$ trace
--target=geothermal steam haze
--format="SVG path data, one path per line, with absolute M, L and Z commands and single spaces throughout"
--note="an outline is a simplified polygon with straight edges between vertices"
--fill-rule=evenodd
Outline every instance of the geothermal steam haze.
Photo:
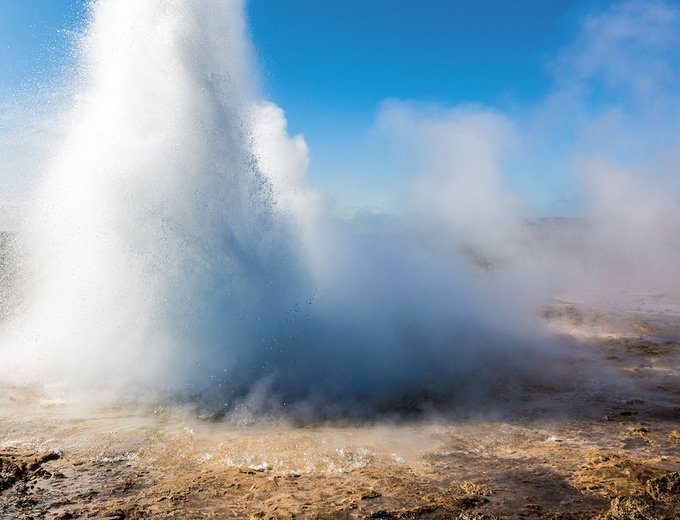
M 509 113 L 478 105 L 442 107 L 390 99 L 380 108 L 376 128 L 395 143 L 400 162 L 411 172 L 408 193 L 387 213 L 369 218 L 337 219 L 325 195 L 306 186 L 308 151 L 303 136 L 289 136 L 284 111 L 260 96 L 242 2 L 205 0 L 98 0 L 91 3 L 89 21 L 76 42 L 78 68 L 62 104 L 43 98 L 45 117 L 31 117 L 31 127 L 9 114 L 11 166 L 35 185 L 19 213 L 11 199 L 2 209 L 22 216 L 12 251 L 12 268 L 3 267 L 2 378 L 7 381 L 45 384 L 68 392 L 157 399 L 177 396 L 228 407 L 245 403 L 255 411 L 283 407 L 334 413 L 356 413 L 416 404 L 424 399 L 455 403 L 470 401 L 537 373 L 568 352 L 541 327 L 540 307 L 553 296 L 566 292 L 578 298 L 607 298 L 617 290 L 678 292 L 680 246 L 678 48 L 680 9 L 667 2 L 628 2 L 587 18 L 577 40 L 553 60 L 555 87 L 548 97 L 533 107 Z M 518 171 L 535 180 L 546 198 L 577 192 L 583 201 L 578 220 L 530 220 L 538 204 L 508 178 Z M 39 157 L 39 175 L 31 172 Z

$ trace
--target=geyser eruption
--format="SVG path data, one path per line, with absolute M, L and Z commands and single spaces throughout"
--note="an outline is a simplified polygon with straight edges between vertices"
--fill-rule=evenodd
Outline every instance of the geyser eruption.
M 424 239 L 416 224 L 405 232 L 366 235 L 324 218 L 315 198 L 300 185 L 306 164 L 304 140 L 287 136 L 281 111 L 258 100 L 241 2 L 230 0 L 96 0 L 90 6 L 90 21 L 79 42 L 79 69 L 59 149 L 46 163 L 32 211 L 21 234 L 22 270 L 19 302 L 3 328 L 4 378 L 24 382 L 42 382 L 75 391 L 99 392 L 135 398 L 193 397 L 228 408 L 244 401 L 258 409 L 285 406 L 339 413 L 354 413 L 442 398 L 464 400 L 506 384 L 506 374 L 518 375 L 529 350 L 536 358 L 533 291 L 510 273 L 486 272 L 441 240 Z
M 268 343 L 268 334 L 294 305 L 301 286 L 297 272 L 295 244 L 285 218 L 276 212 L 270 183 L 259 170 L 251 145 L 251 121 L 255 107 L 242 7 L 239 2 L 186 1 L 113 1 L 93 2 L 90 23 L 80 42 L 80 72 L 64 140 L 44 175 L 28 231 L 29 276 L 25 305 L 13 326 L 19 338 L 11 343 L 47 375 L 68 374 L 68 380 L 109 385 L 149 384 L 181 388 L 188 373 L 181 368 L 209 360 L 200 368 L 205 381 L 229 367 L 229 358 L 242 349 L 241 358 L 247 358 L 247 343 Z

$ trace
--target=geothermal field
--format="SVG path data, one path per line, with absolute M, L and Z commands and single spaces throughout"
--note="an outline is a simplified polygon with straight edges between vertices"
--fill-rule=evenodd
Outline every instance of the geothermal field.
M 5 518 L 585 518 L 676 518 L 680 510 L 680 432 L 678 418 L 680 411 L 680 320 L 676 314 L 584 309 L 562 302 L 546 306 L 546 321 L 578 355 L 561 366 L 572 375 L 540 382 L 525 378 L 490 402 L 476 402 L 444 413 L 392 411 L 394 415 L 364 420 L 295 421 L 283 416 L 255 415 L 241 408 L 223 417 L 175 404 L 144 406 L 74 403 L 54 399 L 34 387 L 3 387 L 0 465 L 0 510 Z
M 377 154 L 386 171 L 406 169 L 389 204 L 356 206 L 365 193 L 343 204 L 328 186 L 321 190 L 308 169 L 315 156 L 302 135 L 290 134 L 284 108 L 268 100 L 246 4 L 239 0 L 93 0 L 82 4 L 83 20 L 68 30 L 69 49 L 50 81 L 1 101 L 0 157 L 3 186 L 0 217 L 0 518 L 70 519 L 225 518 L 540 518 L 665 519 L 680 518 L 680 101 L 679 8 L 671 2 L 615 2 L 587 15 L 573 42 L 554 59 L 555 82 L 543 99 L 526 108 L 515 102 L 506 110 L 471 102 L 448 106 L 384 97 L 373 128 L 392 144 Z M 379 199 L 390 185 L 384 172 L 371 181 Z

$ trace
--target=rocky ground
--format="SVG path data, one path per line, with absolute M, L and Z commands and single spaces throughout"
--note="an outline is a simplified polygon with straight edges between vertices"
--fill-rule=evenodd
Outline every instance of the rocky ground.
M 680 317 L 677 313 L 595 310 L 557 302 L 544 313 L 551 327 L 575 348 L 590 353 L 571 368 L 591 374 L 594 362 L 605 380 L 615 375 L 616 384 L 559 390 L 530 385 L 504 406 L 460 413 L 453 416 L 371 424 L 295 426 L 281 423 L 265 425 L 205 420 L 182 410 L 75 406 L 48 399 L 35 389 L 6 388 L 0 400 L 0 518 L 97 518 L 120 519 L 159 518 L 469 518 L 564 518 L 641 519 L 680 518 Z

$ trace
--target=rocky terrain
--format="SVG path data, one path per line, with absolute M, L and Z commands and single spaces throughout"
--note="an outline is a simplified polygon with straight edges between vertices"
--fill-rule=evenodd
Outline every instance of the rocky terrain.
M 252 422 L 230 418 L 216 421 L 179 408 L 159 407 L 155 409 L 64 403 L 34 388 L 3 388 L 0 410 L 0 518 L 72 519 L 211 518 L 465 518 L 470 519 L 523 518 L 670 519 L 680 517 L 680 316 L 673 313 L 593 309 L 557 302 L 546 307 L 545 316 L 553 330 L 574 348 L 588 354 L 574 360 L 572 370 L 599 380 L 579 388 L 551 388 L 528 384 L 504 403 L 414 419 L 355 424 L 289 424 L 284 421 Z

